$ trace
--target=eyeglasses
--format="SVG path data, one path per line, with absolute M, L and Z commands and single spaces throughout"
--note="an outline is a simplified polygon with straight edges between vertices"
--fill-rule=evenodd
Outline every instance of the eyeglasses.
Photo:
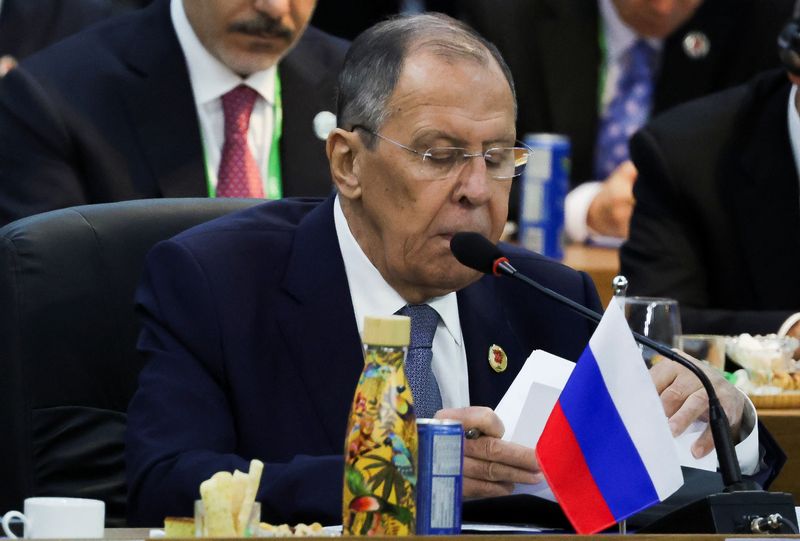
M 495 147 L 482 152 L 471 153 L 460 147 L 436 147 L 430 148 L 423 152 L 411 148 L 360 125 L 354 125 L 351 131 L 359 129 L 421 157 L 421 167 L 420 174 L 437 179 L 447 178 L 461 169 L 468 159 L 481 157 L 485 160 L 487 175 L 495 179 L 511 179 L 522 174 L 527 163 L 531 150 L 525 147 Z

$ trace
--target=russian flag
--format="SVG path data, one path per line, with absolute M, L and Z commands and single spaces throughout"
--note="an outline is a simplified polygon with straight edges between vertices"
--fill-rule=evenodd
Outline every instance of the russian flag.
M 547 481 L 563 510 L 578 533 L 592 535 L 668 497 L 684 483 L 679 461 L 661 402 L 619 305 L 613 299 L 565 386 L 545 426 L 536 448 L 537 457 Z

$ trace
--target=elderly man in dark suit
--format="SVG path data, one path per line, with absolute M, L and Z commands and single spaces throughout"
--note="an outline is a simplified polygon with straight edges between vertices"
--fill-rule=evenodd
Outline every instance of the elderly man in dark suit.
M 465 444 L 464 497 L 510 495 L 515 484 L 543 480 L 533 449 L 500 440 L 504 428 L 493 410 L 534 348 L 577 360 L 594 326 L 557 303 L 511 281 L 497 281 L 458 264 L 449 250 L 450 238 L 459 231 L 476 231 L 497 242 L 504 227 L 511 184 L 527 157 L 527 149 L 515 147 L 515 102 L 511 75 L 497 50 L 467 26 L 445 16 L 419 15 L 376 25 L 355 40 L 339 78 L 338 127 L 328 136 L 327 151 L 337 195 L 324 201 L 287 200 L 268 203 L 196 228 L 158 245 L 148 257 L 146 276 L 137 296 L 144 318 L 139 346 L 149 359 L 130 407 L 127 446 L 131 517 L 134 522 L 157 524 L 165 514 L 189 514 L 200 483 L 218 470 L 244 469 L 250 457 L 266 461 L 259 495 L 265 520 L 341 522 L 343 433 L 354 388 L 363 366 L 360 333 L 364 316 L 411 312 L 412 335 L 426 323 L 433 336 L 424 386 L 412 386 L 416 404 L 440 404 L 428 413 L 458 419 L 484 435 Z M 509 256 L 523 272 L 580 303 L 599 309 L 597 294 L 588 276 L 523 249 L 507 247 Z M 668 363 L 660 363 L 656 374 L 666 410 L 679 433 L 705 409 L 697 379 Z M 733 427 L 747 424 L 743 397 L 716 374 L 715 379 Z M 498 345 L 507 355 L 507 368 L 496 372 L 487 358 Z M 700 455 L 712 450 L 706 435 L 694 447 Z M 748 473 L 758 470 L 758 457 L 752 457 Z M 769 463 L 759 474 L 770 476 L 774 462 Z
M 630 293 L 673 297 L 680 302 L 684 331 L 725 334 L 776 332 L 785 320 L 800 309 L 800 284 L 796 278 L 800 264 L 800 185 L 797 162 L 800 137 L 796 88 L 782 70 L 767 73 L 748 84 L 685 105 L 656 119 L 634 137 L 630 149 L 640 177 L 634 189 L 637 201 L 631 225 L 631 237 L 621 250 L 622 272 L 630 279 Z
M 266 197 L 326 195 L 331 191 L 323 144 L 314 126 L 320 112 L 333 109 L 335 79 L 347 44 L 307 26 L 316 0 L 254 3 L 248 0 L 158 0 L 147 8 L 114 19 L 63 42 L 23 62 L 0 82 L 0 224 L 46 210 L 81 204 L 142 198 L 220 195 Z
M 468 21 L 497 45 L 509 63 L 519 90 L 519 136 L 529 132 L 555 132 L 569 136 L 572 150 L 572 191 L 567 200 L 567 229 L 577 241 L 594 235 L 626 237 L 633 204 L 632 188 L 637 172 L 627 160 L 627 138 L 651 116 L 681 103 L 744 82 L 762 70 L 779 66 L 773 47 L 779 30 L 791 13 L 793 0 L 692 0 L 664 2 L 649 0 L 502 0 L 491 2 L 466 0 Z M 634 104 L 626 102 L 625 77 L 638 52 L 647 49 L 647 94 Z M 616 123 L 621 133 L 616 145 L 607 144 L 614 138 L 602 135 L 612 133 Z

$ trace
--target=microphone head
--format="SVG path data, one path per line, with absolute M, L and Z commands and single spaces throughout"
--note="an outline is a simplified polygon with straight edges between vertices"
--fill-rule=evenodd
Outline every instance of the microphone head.
M 494 274 L 494 269 L 495 263 L 498 259 L 505 258 L 498 247 L 482 235 L 475 232 L 458 232 L 452 238 L 450 244 L 451 251 L 457 260 L 465 266 L 486 274 Z

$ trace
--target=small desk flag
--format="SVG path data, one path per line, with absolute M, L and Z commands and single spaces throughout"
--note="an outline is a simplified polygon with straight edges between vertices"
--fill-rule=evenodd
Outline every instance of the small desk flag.
M 536 453 L 543 472 L 560 505 L 579 534 L 591 534 L 602 530 L 668 497 L 684 483 L 679 461 L 661 402 L 619 305 L 613 299 L 559 397 L 538 442 Z

